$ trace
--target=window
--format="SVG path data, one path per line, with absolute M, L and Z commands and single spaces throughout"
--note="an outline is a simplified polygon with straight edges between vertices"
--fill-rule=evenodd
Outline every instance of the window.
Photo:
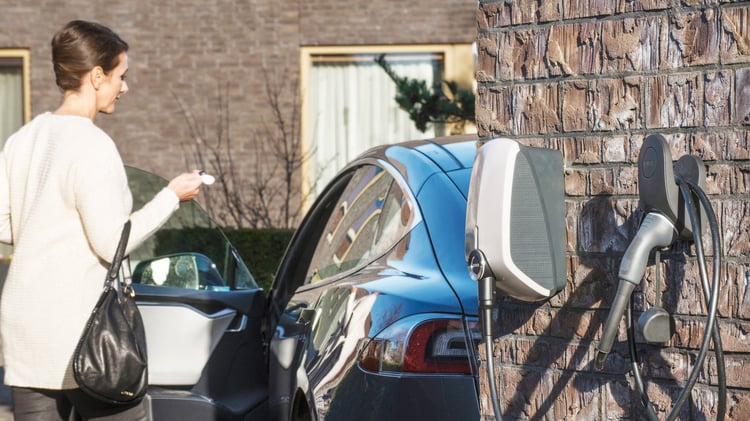
M 314 197 L 337 171 L 358 155 L 373 146 L 414 139 L 436 137 L 444 134 L 442 127 L 431 127 L 424 133 L 417 130 L 406 112 L 400 109 L 394 100 L 397 88 L 386 73 L 374 60 L 381 54 L 386 54 L 386 61 L 399 76 L 423 80 L 430 85 L 435 81 L 452 80 L 467 88 L 473 85 L 473 61 L 471 45 L 452 45 L 332 47 L 305 47 L 301 48 L 302 130 L 303 152 L 312 154 L 304 169 L 303 195 Z
M 179 208 L 161 228 L 130 253 L 130 261 L 133 267 L 133 282 L 154 285 L 218 291 L 227 291 L 231 289 L 255 289 L 257 285 L 252 275 L 224 234 L 195 201 L 181 203 Z M 166 185 L 167 181 L 157 175 L 131 167 L 126 166 L 128 180 L 133 197 L 133 209 L 139 209 Z
M 381 167 L 366 166 L 357 170 L 344 191 L 334 209 L 319 240 L 306 277 L 306 283 L 313 283 L 353 268 L 370 257 L 378 227 L 378 222 L 386 200 L 386 195 L 393 180 Z
M 388 251 L 412 228 L 416 218 L 414 210 L 397 182 L 382 168 L 371 165 L 366 165 L 357 169 L 339 198 L 319 238 L 304 283 L 314 283 L 347 271 L 380 256 Z
M 22 49 L 0 49 L 0 148 L 8 137 L 30 119 L 30 88 L 29 75 L 30 55 L 28 50 Z

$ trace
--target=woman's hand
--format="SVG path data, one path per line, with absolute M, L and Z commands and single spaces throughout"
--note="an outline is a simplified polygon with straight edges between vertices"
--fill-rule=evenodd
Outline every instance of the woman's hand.
M 194 170 L 189 173 L 184 173 L 179 175 L 170 181 L 167 187 L 174 191 L 178 197 L 180 201 L 188 201 L 193 199 L 199 194 L 202 183 L 199 170 Z

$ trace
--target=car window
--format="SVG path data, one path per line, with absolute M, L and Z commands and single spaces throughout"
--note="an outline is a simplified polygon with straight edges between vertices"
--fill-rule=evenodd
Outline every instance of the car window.
M 386 252 L 404 236 L 410 229 L 415 216 L 411 203 L 407 200 L 406 196 L 398 183 L 393 182 L 384 204 L 375 243 L 375 254 L 380 255 Z
M 349 182 L 334 209 L 318 242 L 306 276 L 306 283 L 313 283 L 353 268 L 370 257 L 377 249 L 375 240 L 380 232 L 378 227 L 393 179 L 386 171 L 379 167 L 368 165 L 358 169 Z
M 255 280 L 224 234 L 195 201 L 181 203 L 179 208 L 159 230 L 129 255 L 133 269 L 133 281 L 147 284 L 171 286 L 193 289 L 203 289 L 220 290 L 258 288 Z M 167 185 L 167 181 L 157 175 L 134 168 L 125 166 L 133 198 L 133 209 L 137 210 L 154 197 L 155 194 Z

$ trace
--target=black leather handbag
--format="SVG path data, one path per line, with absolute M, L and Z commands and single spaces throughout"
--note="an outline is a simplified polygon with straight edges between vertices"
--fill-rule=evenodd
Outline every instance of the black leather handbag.
M 130 231 L 130 221 L 126 221 L 121 238 L 104 283 L 104 289 L 86 325 L 75 351 L 73 361 L 73 371 L 75 379 L 81 389 L 89 395 L 101 401 L 113 404 L 135 404 L 144 397 L 147 387 L 148 377 L 145 332 L 141 316 L 135 303 L 133 287 L 129 275 L 120 283 L 118 276 Z

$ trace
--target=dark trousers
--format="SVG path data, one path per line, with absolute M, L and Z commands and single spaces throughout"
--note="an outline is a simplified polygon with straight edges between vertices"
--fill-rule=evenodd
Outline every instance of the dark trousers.
M 12 392 L 14 421 L 122 421 L 143 421 L 147 419 L 143 403 L 128 406 L 116 405 L 110 405 L 91 398 L 79 389 L 65 390 L 53 390 L 21 388 L 13 387 Z

